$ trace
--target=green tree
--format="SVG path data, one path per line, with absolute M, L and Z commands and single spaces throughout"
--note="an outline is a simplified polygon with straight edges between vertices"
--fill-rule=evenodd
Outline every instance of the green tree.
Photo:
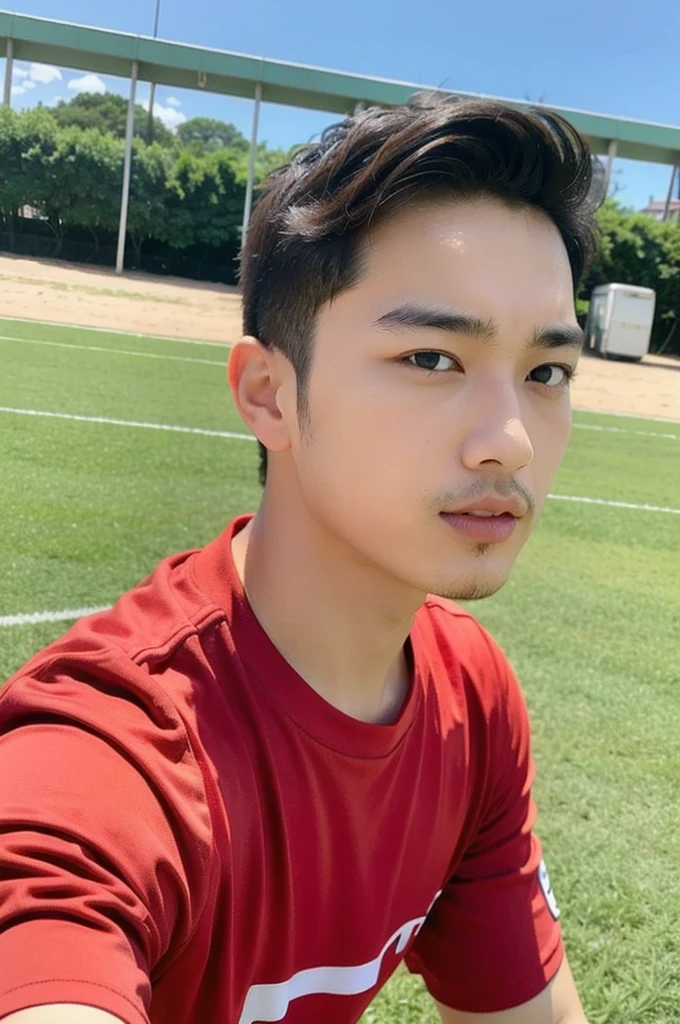
M 139 266 L 143 244 L 149 238 L 164 239 L 167 219 L 166 200 L 167 196 L 166 181 L 171 158 L 161 144 L 157 142 L 148 147 L 141 139 L 135 139 L 133 143 L 127 233 L 133 247 L 135 263 Z
M 55 107 L 50 109 L 50 113 L 62 127 L 76 126 L 83 129 L 95 128 L 105 133 L 109 133 L 120 139 L 124 139 L 126 130 L 128 102 L 124 97 L 111 93 L 100 94 L 94 93 L 81 93 L 68 102 L 62 101 Z M 154 140 L 167 148 L 173 148 L 176 144 L 175 136 L 157 116 L 153 118 L 153 134 Z M 134 122 L 134 138 L 146 138 L 148 123 L 148 112 L 141 104 L 136 104 Z
M 121 97 L 84 94 L 55 109 L 39 108 L 22 112 L 0 109 L 0 214 L 11 233 L 17 210 L 26 205 L 33 207 L 54 237 L 54 256 L 62 252 L 68 232 L 77 229 L 90 231 L 96 250 L 104 236 L 109 239 L 116 234 L 119 219 L 124 153 L 123 137 L 127 105 Z M 173 145 L 145 144 L 146 111 L 138 107 L 137 136 L 133 141 L 128 227 L 128 238 L 138 266 L 145 241 L 154 239 L 181 251 L 201 246 L 206 252 L 221 251 L 221 259 L 238 250 L 247 176 L 249 150 L 247 142 L 233 126 L 208 119 L 194 119 L 193 132 L 186 134 L 187 146 L 168 132 Z M 290 159 L 290 151 L 270 150 L 264 142 L 258 146 L 256 157 L 256 181 L 261 182 L 269 171 Z
M 281 148 L 269 149 L 265 141 L 258 146 L 256 161 L 256 180 L 261 183 L 269 173 L 289 163 L 296 152 L 300 147 L 296 146 L 286 150 Z
M 3 105 L 0 109 L 0 213 L 10 235 L 10 246 L 14 247 L 17 210 L 29 202 L 30 194 L 26 177 L 23 172 L 21 156 L 22 152 L 22 115 Z
M 632 284 L 654 289 L 656 293 L 656 308 L 651 347 L 658 348 L 664 341 L 680 314 L 680 231 L 674 223 L 660 223 L 650 216 L 623 208 L 614 198 L 608 198 L 597 213 L 599 233 L 598 252 L 593 266 L 582 291 L 582 298 L 589 298 L 593 288 L 599 284 L 616 283 Z M 676 330 L 674 346 L 680 341 Z
M 279 148 L 269 150 L 267 143 L 264 141 L 259 143 L 256 151 L 255 170 L 254 180 L 257 185 L 262 184 L 270 172 L 289 163 L 298 148 L 297 146 L 287 150 Z M 237 173 L 238 179 L 244 183 L 247 181 L 249 158 L 249 149 L 234 152 L 234 163 Z
M 104 135 L 95 129 L 83 130 L 76 128 L 61 129 L 42 111 L 32 111 L 22 119 L 22 172 L 30 205 L 37 210 L 51 230 L 55 241 L 55 256 L 60 255 L 66 232 L 76 225 L 90 230 L 97 246 L 98 242 L 97 229 L 111 230 L 116 226 L 120 199 L 123 158 L 123 143 L 109 135 Z
M 250 144 L 246 137 L 231 124 L 215 119 L 203 117 L 195 117 L 178 126 L 176 134 L 179 145 L 199 155 L 226 149 L 234 155 L 233 166 L 237 169 L 238 180 L 247 181 Z M 269 149 L 265 141 L 261 141 L 256 149 L 255 181 L 260 184 L 271 171 L 289 162 L 298 147 Z
M 74 227 L 83 227 L 91 232 L 97 249 L 102 232 L 109 234 L 117 229 L 119 222 L 124 154 L 124 143 L 108 134 L 103 134 L 95 129 L 82 130 L 70 127 L 61 133 L 53 160 L 53 168 L 62 185 L 60 217 L 65 230 Z
M 177 127 L 176 135 L 181 147 L 190 149 L 196 153 L 202 154 L 222 149 L 227 149 L 239 152 L 248 152 L 248 141 L 234 125 L 216 119 L 205 117 L 195 117 L 184 122 Z
M 20 114 L 19 138 L 21 150 L 21 173 L 26 183 L 26 203 L 35 209 L 52 231 L 55 239 L 55 256 L 61 251 L 64 230 L 60 213 L 65 198 L 62 194 L 63 184 L 58 161 L 56 157 L 61 131 L 49 113 L 44 108 L 37 108 Z
M 238 172 L 233 155 L 224 149 L 200 156 L 190 150 L 183 150 L 177 157 L 168 174 L 163 239 L 180 250 L 198 244 L 216 247 L 236 241 L 240 230 L 245 192 L 243 183 L 238 180 Z

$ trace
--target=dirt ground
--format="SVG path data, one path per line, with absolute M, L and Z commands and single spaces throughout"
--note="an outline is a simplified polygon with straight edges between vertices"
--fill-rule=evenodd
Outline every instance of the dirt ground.
M 239 293 L 237 288 L 133 273 L 117 276 L 113 271 L 42 260 L 29 260 L 14 256 L 0 255 L 0 316 L 44 320 L 74 325 L 93 326 L 167 337 L 196 339 L 228 344 L 239 336 L 241 323 Z M 578 408 L 658 417 L 680 421 L 680 360 L 649 355 L 640 363 L 613 362 L 586 356 L 582 361 L 572 390 L 574 405 Z

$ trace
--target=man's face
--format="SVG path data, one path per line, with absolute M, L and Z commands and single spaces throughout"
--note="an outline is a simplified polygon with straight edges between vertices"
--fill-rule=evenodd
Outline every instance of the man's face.
M 374 230 L 366 249 L 366 268 L 359 283 L 320 310 L 313 342 L 313 360 L 308 386 L 308 427 L 294 434 L 291 456 L 302 500 L 318 527 L 340 550 L 415 590 L 463 599 L 487 596 L 502 586 L 537 517 L 567 445 L 571 423 L 568 378 L 579 355 L 570 265 L 555 224 L 536 211 L 512 210 L 493 200 L 439 203 L 403 211 Z

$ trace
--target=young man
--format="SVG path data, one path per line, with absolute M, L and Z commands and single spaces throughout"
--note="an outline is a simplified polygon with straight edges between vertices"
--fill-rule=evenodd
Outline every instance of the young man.
M 242 266 L 246 336 L 230 352 L 229 381 L 240 414 L 261 443 L 266 484 L 258 514 L 240 518 L 207 548 L 167 559 L 109 612 L 83 621 L 14 676 L 0 698 L 0 1014 L 13 1024 L 258 1024 L 354 1024 L 401 960 L 423 976 L 445 1024 L 578 1024 L 586 1021 L 562 949 L 556 905 L 533 828 L 532 769 L 526 708 L 508 662 L 479 624 L 449 599 L 482 598 L 502 586 L 541 509 L 570 432 L 569 384 L 581 346 L 572 294 L 592 247 L 589 152 L 573 130 L 556 116 L 422 96 L 402 109 L 367 111 L 347 120 L 273 176 L 253 218 Z

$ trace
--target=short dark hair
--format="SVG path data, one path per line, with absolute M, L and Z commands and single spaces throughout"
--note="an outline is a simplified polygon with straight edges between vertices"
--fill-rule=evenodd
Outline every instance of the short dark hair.
M 533 108 L 522 111 L 491 100 L 464 100 L 442 93 L 419 93 L 404 105 L 393 109 L 369 108 L 325 130 L 319 142 L 300 149 L 289 164 L 270 174 L 252 218 L 241 258 L 244 332 L 283 352 L 295 367 L 300 415 L 306 415 L 306 392 L 311 363 L 313 332 L 319 308 L 359 280 L 363 263 L 363 244 L 370 227 L 398 207 L 440 196 L 455 198 L 495 197 L 510 205 L 541 209 L 553 220 L 564 241 L 576 289 L 594 253 L 593 206 L 589 201 L 592 171 L 589 147 L 572 126 L 558 114 Z M 266 450 L 260 445 L 260 480 L 266 478 Z

